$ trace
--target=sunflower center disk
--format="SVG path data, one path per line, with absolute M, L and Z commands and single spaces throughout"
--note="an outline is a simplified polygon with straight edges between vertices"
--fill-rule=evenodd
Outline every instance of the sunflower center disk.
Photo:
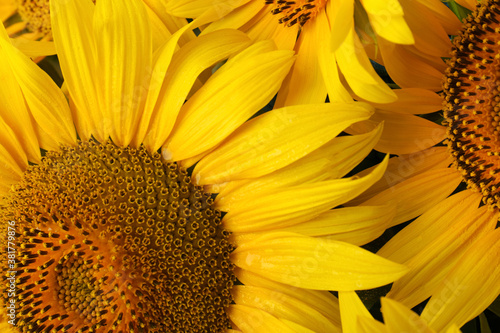
M 230 291 L 235 280 L 229 255 L 233 248 L 228 241 L 228 234 L 221 226 L 221 212 L 214 209 L 212 198 L 199 187 L 192 184 L 186 170 L 174 163 L 163 162 L 159 153 L 150 154 L 144 149 L 120 148 L 111 143 L 82 142 L 76 147 L 63 147 L 60 152 L 48 152 L 40 164 L 29 166 L 20 182 L 6 199 L 8 204 L 0 209 L 2 220 L 15 222 L 18 248 L 16 281 L 19 321 L 15 324 L 21 332 L 61 331 L 84 332 L 222 332 L 230 325 L 225 309 L 232 301 Z M 7 234 L 7 221 L 0 232 Z M 4 283 L 2 293 L 4 298 L 8 294 Z M 4 238 L 1 246 L 7 247 Z
M 275 5 L 271 12 L 273 15 L 277 15 L 280 17 L 278 22 L 287 26 L 290 27 L 296 24 L 302 26 L 309 20 L 315 18 L 319 11 L 325 7 L 327 0 L 288 0 L 290 1 L 282 0 L 265 0 L 265 4 L 268 5 L 274 4 Z
M 31 32 L 41 33 L 45 35 L 51 32 L 50 9 L 49 0 L 16 0 L 18 7 L 18 12 L 24 22 L 27 22 L 27 27 Z
M 448 127 L 448 144 L 458 167 L 469 186 L 478 190 L 482 193 L 484 202 L 496 207 L 500 205 L 500 93 L 499 89 L 500 79 L 500 28 L 499 17 L 500 11 L 497 1 L 489 1 L 467 20 L 461 34 L 456 38 L 455 45 L 446 74 L 444 89 L 446 95 L 445 110 L 445 116 Z

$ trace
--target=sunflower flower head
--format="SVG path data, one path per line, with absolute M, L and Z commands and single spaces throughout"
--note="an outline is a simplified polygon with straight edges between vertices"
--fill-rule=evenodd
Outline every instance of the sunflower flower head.
M 105 325 L 114 331 L 160 332 L 173 331 L 184 332 L 194 325 L 202 331 L 211 330 L 219 331 L 228 326 L 228 320 L 224 313 L 231 301 L 230 290 L 235 279 L 228 255 L 233 249 L 228 240 L 228 233 L 221 228 L 221 213 L 213 207 L 213 199 L 199 187 L 192 184 L 186 170 L 174 163 L 164 163 L 158 153 L 150 154 L 145 149 L 120 148 L 109 142 L 102 144 L 91 142 L 80 142 L 78 146 L 62 148 L 59 152 L 48 152 L 40 164 L 28 167 L 22 180 L 16 187 L 2 211 L 2 219 L 16 222 L 20 234 L 18 239 L 22 249 L 22 271 L 16 276 L 22 297 L 23 317 L 18 324 L 23 332 L 29 332 L 35 318 L 43 322 L 52 317 L 54 323 L 46 328 L 60 330 L 69 322 L 83 330 L 95 330 Z M 39 280 L 33 285 L 33 271 Z M 57 259 L 53 259 L 56 253 L 64 254 Z M 32 291 L 36 284 L 39 292 Z
M 483 201 L 498 208 L 500 204 L 500 143 L 499 139 L 500 129 L 500 122 L 498 88 L 499 76 L 498 67 L 499 59 L 500 25 L 498 20 L 500 12 L 500 5 L 498 1 L 491 0 L 482 3 L 474 13 L 468 17 L 460 34 L 455 38 L 453 51 L 446 74 L 444 89 L 446 100 L 444 105 L 446 121 L 448 128 L 448 144 L 457 166 L 470 187 L 479 191 L 483 196 Z

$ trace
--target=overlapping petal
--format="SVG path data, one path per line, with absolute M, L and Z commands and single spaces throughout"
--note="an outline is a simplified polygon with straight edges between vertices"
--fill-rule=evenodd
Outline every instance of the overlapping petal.
M 276 281 L 302 288 L 346 291 L 353 290 L 368 289 L 387 284 L 404 275 L 408 271 L 405 267 L 377 256 L 370 252 L 353 245 L 346 243 L 322 239 L 313 238 L 291 233 L 271 233 L 239 246 L 231 255 L 232 260 L 237 266 Z

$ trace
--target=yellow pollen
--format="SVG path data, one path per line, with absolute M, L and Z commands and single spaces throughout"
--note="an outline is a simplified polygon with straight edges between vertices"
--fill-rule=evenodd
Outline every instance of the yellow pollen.
M 49 0 L 16 0 L 18 7 L 18 12 L 24 22 L 27 22 L 27 27 L 30 31 L 46 35 L 51 32 L 50 9 Z
M 274 5 L 271 14 L 279 16 L 278 22 L 287 26 L 290 27 L 298 23 L 302 28 L 309 19 L 314 19 L 319 12 L 321 10 L 325 7 L 327 0 L 265 0 L 266 5 Z
M 481 2 L 481 6 L 467 18 L 460 34 L 454 40 L 454 47 L 448 65 L 444 87 L 445 98 L 444 109 L 446 121 L 448 128 L 448 145 L 456 165 L 469 186 L 483 194 L 483 203 L 496 207 L 500 207 L 498 199 L 500 195 L 500 90 L 500 60 L 497 56 L 500 52 L 500 8 L 498 0 Z
M 226 309 L 232 301 L 230 292 L 235 279 L 229 255 L 233 248 L 228 239 L 229 233 L 221 228 L 221 212 L 213 208 L 213 199 L 198 186 L 193 185 L 187 171 L 175 163 L 164 161 L 159 153 L 150 153 L 143 148 L 119 148 L 110 142 L 103 144 L 92 141 L 79 143 L 77 147 L 62 147 L 59 152 L 47 152 L 40 164 L 29 166 L 18 184 L 13 187 L 0 209 L 0 246 L 6 250 L 8 246 L 8 225 L 15 225 L 16 267 L 10 269 L 3 265 L 0 304 L 4 309 L 9 301 L 9 270 L 14 271 L 17 312 L 16 328 L 20 332 L 188 332 L 224 332 L 230 327 Z M 3 262 L 7 262 L 7 251 L 3 251 Z

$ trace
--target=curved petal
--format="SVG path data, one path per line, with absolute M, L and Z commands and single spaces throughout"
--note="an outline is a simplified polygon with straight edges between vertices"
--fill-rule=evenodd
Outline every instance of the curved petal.
M 324 290 L 333 290 L 344 291 L 370 289 L 390 283 L 399 278 L 407 272 L 407 268 L 389 261 L 370 252 L 353 245 L 346 243 L 308 237 L 290 233 L 271 233 L 239 246 L 231 255 L 232 262 L 237 266 L 263 276 L 269 279 L 297 287 Z
M 440 111 L 442 107 L 442 97 L 433 91 L 419 88 L 404 88 L 402 89 L 394 89 L 393 92 L 397 95 L 398 99 L 392 103 L 383 104 L 371 103 L 376 109 L 380 110 L 406 114 L 425 114 Z
M 383 178 L 362 194 L 350 202 L 349 205 L 358 205 L 379 193 L 408 179 L 433 169 L 448 167 L 453 161 L 446 147 L 433 147 L 428 149 L 422 150 L 412 154 L 404 155 L 390 159 L 388 166 Z M 362 176 L 367 174 L 375 167 L 371 167 L 360 172 L 355 175 Z
M 462 216 L 469 217 L 477 210 L 481 201 L 482 197 L 479 193 L 475 193 L 470 190 L 465 190 L 451 196 L 442 201 L 437 205 L 431 208 L 389 240 L 389 241 L 376 253 L 388 259 L 396 262 L 403 263 L 409 260 L 420 252 L 432 242 L 440 235 L 446 233 L 448 229 L 452 228 L 453 223 Z
M 441 287 L 436 291 L 427 304 L 421 316 L 434 330 L 446 330 L 454 324 L 460 327 L 484 311 L 500 293 L 500 255 L 500 228 L 490 232 L 472 244 L 468 251 L 458 260 L 456 265 L 444 279 Z
M 232 288 L 233 299 L 236 304 L 248 306 L 260 309 L 274 316 L 279 319 L 285 319 L 296 323 L 315 332 L 340 332 L 340 329 L 337 327 L 318 311 L 297 297 L 291 296 L 272 289 L 253 286 L 239 286 L 237 285 Z
M 377 110 L 369 120 L 355 124 L 346 131 L 352 134 L 360 134 L 372 129 L 382 121 L 384 124 L 384 130 L 380 139 L 374 149 L 385 153 L 396 154 L 411 154 L 429 148 L 442 141 L 446 138 L 446 127 L 442 126 L 430 121 L 411 114 L 395 113 L 381 110 Z
M 369 206 L 347 207 L 330 210 L 309 221 L 281 229 L 284 231 L 288 231 L 316 237 L 321 236 L 329 239 L 346 242 L 360 246 L 366 244 L 380 236 L 389 227 L 396 212 L 396 205 L 387 204 L 382 206 Z
M 325 33 L 329 28 L 325 10 L 323 8 L 314 19 L 307 23 L 307 29 L 302 29 L 295 47 L 297 51 L 297 57 L 288 78 L 286 80 L 286 89 L 280 89 L 276 101 L 275 107 L 289 106 L 292 105 L 321 103 L 325 101 L 327 92 L 324 80 L 319 65 L 319 47 L 328 41 Z
M 54 0 L 50 1 L 51 9 L 52 32 L 66 86 L 73 101 L 78 111 L 73 113 L 78 133 L 84 141 L 93 135 L 99 140 L 105 139 L 102 127 L 100 126 L 101 112 L 96 79 L 96 52 L 92 24 L 95 7 L 91 0 L 71 1 Z
M 228 306 L 227 312 L 231 320 L 242 333 L 266 333 L 276 331 L 286 333 L 296 333 L 291 328 L 281 321 L 267 312 L 253 307 L 236 304 Z
M 387 166 L 388 157 L 370 174 L 360 179 L 345 179 L 326 181 L 316 183 L 300 185 L 278 190 L 262 195 L 257 194 L 254 198 L 234 202 L 231 206 L 228 213 L 224 216 L 223 223 L 225 228 L 232 232 L 257 232 L 265 230 L 273 230 L 284 226 L 288 226 L 310 220 L 322 213 L 353 198 L 379 179 Z
M 252 57 L 209 79 L 200 90 L 183 105 L 176 124 L 166 148 L 172 153 L 172 160 L 181 160 L 200 154 L 216 146 L 232 133 L 238 127 L 269 102 L 279 89 L 282 81 L 288 72 L 293 62 L 293 51 L 281 50 L 262 54 Z
M 336 51 L 341 44 L 342 44 L 349 34 L 351 29 L 354 25 L 354 6 L 355 2 L 351 0 L 339 0 L 337 1 L 327 1 L 326 5 L 330 27 L 331 32 L 330 37 L 330 43 L 331 51 Z
M 273 281 L 252 272 L 236 267 L 234 272 L 239 281 L 246 285 L 264 288 L 277 291 L 282 294 L 297 298 L 306 303 L 308 307 L 311 307 L 318 311 L 337 327 L 340 327 L 339 307 L 339 303 L 337 298 L 327 291 L 314 290 L 292 287 L 288 285 Z
M 382 192 L 361 204 L 364 205 L 381 205 L 390 202 L 397 202 L 397 211 L 392 223 L 392 225 L 396 225 L 414 218 L 426 211 L 449 196 L 456 188 L 462 180 L 459 174 L 448 168 L 436 169 L 425 172 L 417 176 L 404 181 Z
M 387 297 L 383 297 L 381 300 L 381 311 L 382 311 L 385 324 L 389 333 L 407 332 L 411 332 L 434 333 L 428 326 L 427 323 L 414 312 L 400 303 Z
M 398 0 L 391 0 L 382 2 L 377 0 L 360 0 L 367 13 L 370 20 L 370 24 L 378 35 L 394 43 L 403 44 L 412 44 L 415 42 L 411 31 L 403 16 L 403 9 Z
M 30 111 L 38 127 L 45 132 L 48 136 L 45 141 L 39 141 L 43 149 L 58 149 L 60 144 L 73 145 L 76 141 L 76 134 L 70 111 L 65 96 L 48 75 L 44 72 L 34 63 L 11 44 L 3 38 L 0 38 L 0 45 L 2 57 L 7 60 L 15 76 L 23 94 Z M 42 143 L 49 143 L 47 146 Z
M 444 232 L 435 237 L 413 257 L 404 263 L 410 270 L 407 275 L 395 282 L 387 297 L 397 300 L 411 308 L 419 304 L 434 294 L 436 289 L 442 282 L 444 277 L 456 264 L 462 254 L 470 251 L 470 244 L 487 234 L 492 232 L 496 225 L 498 217 L 498 213 L 493 211 L 488 211 L 486 206 L 474 209 L 470 209 L 468 213 L 458 217 L 450 216 L 445 215 L 443 219 L 455 218 L 452 223 L 448 222 L 449 228 Z M 439 223 L 437 220 L 432 222 Z M 413 236 L 419 238 L 419 236 Z
M 366 157 L 378 140 L 380 136 L 382 128 L 380 127 L 373 131 L 362 135 L 337 137 L 309 154 L 285 167 L 263 176 L 253 179 L 245 179 L 228 182 L 221 191 L 216 191 L 215 186 L 205 186 L 206 190 L 213 193 L 220 192 L 215 200 L 219 209 L 226 212 L 231 202 L 259 193 L 259 195 L 276 189 L 329 179 L 341 178 Z
M 167 55 L 158 59 L 154 71 L 158 71 L 154 77 L 155 81 L 151 84 L 155 87 L 149 93 L 145 112 L 150 113 L 149 130 L 144 140 L 145 145 L 154 151 L 164 143 L 173 127 L 180 109 L 199 74 L 210 66 L 247 46 L 250 42 L 247 36 L 236 30 L 220 30 L 197 38 L 188 43 L 175 53 L 171 59 Z M 164 52 L 172 52 L 172 48 Z M 160 76 L 164 73 L 165 77 Z
M 216 149 L 199 162 L 193 173 L 199 184 L 220 184 L 232 180 L 258 177 L 269 173 L 285 166 L 304 156 L 332 139 L 344 129 L 354 122 L 366 119 L 370 116 L 371 112 L 367 104 L 352 103 L 348 104 L 336 103 L 328 103 L 319 105 L 293 106 L 274 110 L 248 121 L 239 128 Z M 317 119 L 323 119 L 324 121 L 321 127 L 317 127 Z
M 384 61 L 385 67 L 391 78 L 401 87 L 429 89 L 433 91 L 437 91 L 441 90 L 443 75 L 442 71 L 432 66 L 422 59 L 411 52 L 409 47 L 390 43 L 380 38 L 378 45 Z
M 396 101 L 396 95 L 378 75 L 375 71 L 353 27 L 349 32 L 344 42 L 340 45 L 335 54 L 339 67 L 347 82 L 355 94 L 368 101 L 380 103 L 388 103 Z
M 0 67 L 0 82 L 4 83 L 0 92 L 0 121 L 5 128 L 0 129 L 0 135 L 5 137 L 0 140 L 16 161 L 25 161 L 21 163 L 26 166 L 27 160 L 37 163 L 41 158 L 39 144 L 31 118 L 27 108 L 23 94 L 14 74 L 9 65 L 4 65 Z M 12 141 L 5 138 L 6 135 L 12 137 Z M 20 156 L 16 156 L 19 152 L 23 152 Z

